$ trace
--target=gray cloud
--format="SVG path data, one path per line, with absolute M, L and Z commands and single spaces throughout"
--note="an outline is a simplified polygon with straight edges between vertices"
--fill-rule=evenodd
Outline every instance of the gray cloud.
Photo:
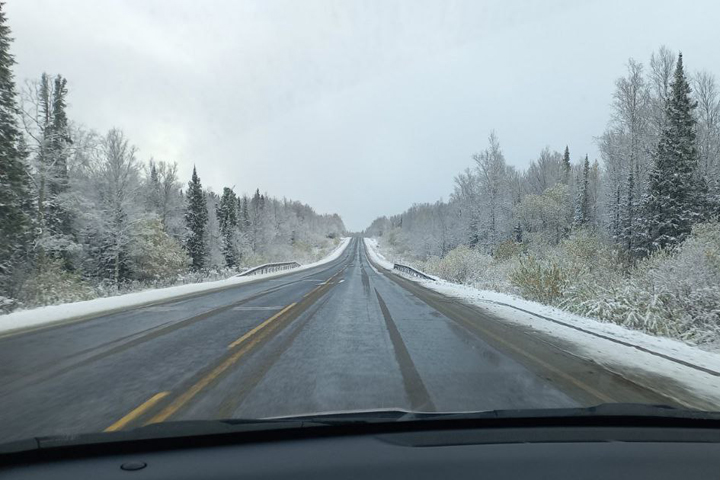
M 509 163 L 524 168 L 546 144 L 559 151 L 568 143 L 575 159 L 587 153 L 598 156 L 593 137 L 601 133 L 607 123 L 614 79 L 623 73 L 628 56 L 644 62 L 661 43 L 683 51 L 689 69 L 718 69 L 717 5 L 713 2 L 525 2 L 358 1 L 354 2 L 99 1 L 11 0 L 6 7 L 15 39 L 18 79 L 36 78 L 43 72 L 64 74 L 70 81 L 70 114 L 75 121 L 102 131 L 116 125 L 126 131 L 143 156 L 178 162 L 186 178 L 195 162 L 205 183 L 217 190 L 233 184 L 238 192 L 260 189 L 310 203 L 321 212 L 340 212 L 349 228 L 362 229 L 377 215 L 399 212 L 415 202 L 432 201 L 451 193 L 453 176 L 471 164 L 470 154 L 483 148 L 489 130 L 497 130 Z

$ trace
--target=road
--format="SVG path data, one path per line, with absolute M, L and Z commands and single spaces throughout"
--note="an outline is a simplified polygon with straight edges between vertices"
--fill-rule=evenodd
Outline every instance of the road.
M 398 408 L 422 411 L 451 411 L 567 407 L 612 402 L 672 403 L 666 399 L 552 345 L 533 333 L 505 323 L 482 310 L 445 297 L 391 272 L 377 270 L 370 262 L 361 239 L 353 238 L 344 253 L 336 260 L 322 266 L 175 301 L 0 338 L 0 442 L 36 436 L 127 429 L 157 422 L 181 420 L 279 416 L 317 412 L 385 408 Z

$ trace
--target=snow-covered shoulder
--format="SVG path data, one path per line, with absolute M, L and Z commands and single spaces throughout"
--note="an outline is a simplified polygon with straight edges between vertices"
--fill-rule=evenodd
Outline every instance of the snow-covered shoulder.
M 364 241 L 367 247 L 367 251 L 370 258 L 372 262 L 380 266 L 385 269 L 392 270 L 394 266 L 393 262 L 388 261 L 379 251 L 379 247 L 377 239 L 373 238 L 364 238 Z
M 438 292 L 481 307 L 489 311 L 499 318 L 531 329 L 541 334 L 562 340 L 563 349 L 570 344 L 573 348 L 571 353 L 593 361 L 636 383 L 642 384 L 644 379 L 656 378 L 659 374 L 672 380 L 679 388 L 674 389 L 664 384 L 663 394 L 671 394 L 675 400 L 690 407 L 707 408 L 711 406 L 720 406 L 720 354 L 703 350 L 695 346 L 664 337 L 658 337 L 610 323 L 606 323 L 507 294 L 478 289 L 441 280 L 436 282 L 416 280 L 425 286 Z M 705 401 L 706 405 L 695 405 L 685 399 L 682 394 L 683 388 L 693 392 L 695 396 Z M 646 386 L 652 388 L 655 381 L 648 381 Z
M 603 322 L 508 294 L 475 288 L 443 280 L 429 281 L 407 276 L 407 278 L 437 292 L 483 308 L 500 320 L 515 324 L 543 336 L 551 342 L 556 339 L 556 346 L 573 354 L 600 364 L 609 370 L 636 383 L 652 389 L 657 387 L 657 376 L 663 376 L 669 380 L 663 384 L 662 394 L 690 407 L 703 409 L 720 408 L 720 353 L 712 352 L 678 340 L 648 334 L 612 323 Z M 390 269 L 394 266 L 380 254 L 377 239 L 366 239 L 369 254 L 374 263 Z M 692 401 L 688 396 L 686 392 L 692 392 Z
M 330 262 L 338 258 L 344 252 L 350 241 L 350 237 L 344 237 L 336 248 L 329 255 L 318 261 L 290 270 L 261 274 L 245 277 L 233 277 L 223 280 L 211 282 L 189 284 L 166 288 L 146 290 L 117 296 L 100 298 L 84 301 L 43 307 L 26 310 L 21 310 L 0 316 L 0 332 L 5 333 L 22 330 L 47 324 L 117 312 L 126 309 L 171 300 L 188 295 L 222 289 L 264 278 L 279 276 L 316 267 Z

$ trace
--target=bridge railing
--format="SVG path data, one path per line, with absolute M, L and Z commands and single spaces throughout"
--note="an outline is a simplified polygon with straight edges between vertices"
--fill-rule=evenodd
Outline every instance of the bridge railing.
M 407 274 L 428 280 L 435 281 L 436 279 L 412 267 L 402 264 L 394 263 L 393 269 L 401 272 Z
M 249 269 L 244 272 L 237 275 L 238 276 L 245 276 L 268 273 L 296 268 L 301 265 L 297 262 L 278 262 L 274 263 L 269 263 L 254 267 Z

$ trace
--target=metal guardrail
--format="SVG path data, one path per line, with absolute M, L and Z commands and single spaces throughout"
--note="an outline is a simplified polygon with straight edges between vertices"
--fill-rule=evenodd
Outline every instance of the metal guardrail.
M 435 281 L 436 279 L 418 270 L 406 265 L 395 263 L 394 262 L 393 269 L 410 275 L 422 278 L 428 280 Z
M 239 277 L 258 274 L 268 273 L 296 268 L 300 266 L 299 262 L 279 262 L 275 263 L 271 263 L 265 264 L 251 268 L 242 273 L 235 275 Z

